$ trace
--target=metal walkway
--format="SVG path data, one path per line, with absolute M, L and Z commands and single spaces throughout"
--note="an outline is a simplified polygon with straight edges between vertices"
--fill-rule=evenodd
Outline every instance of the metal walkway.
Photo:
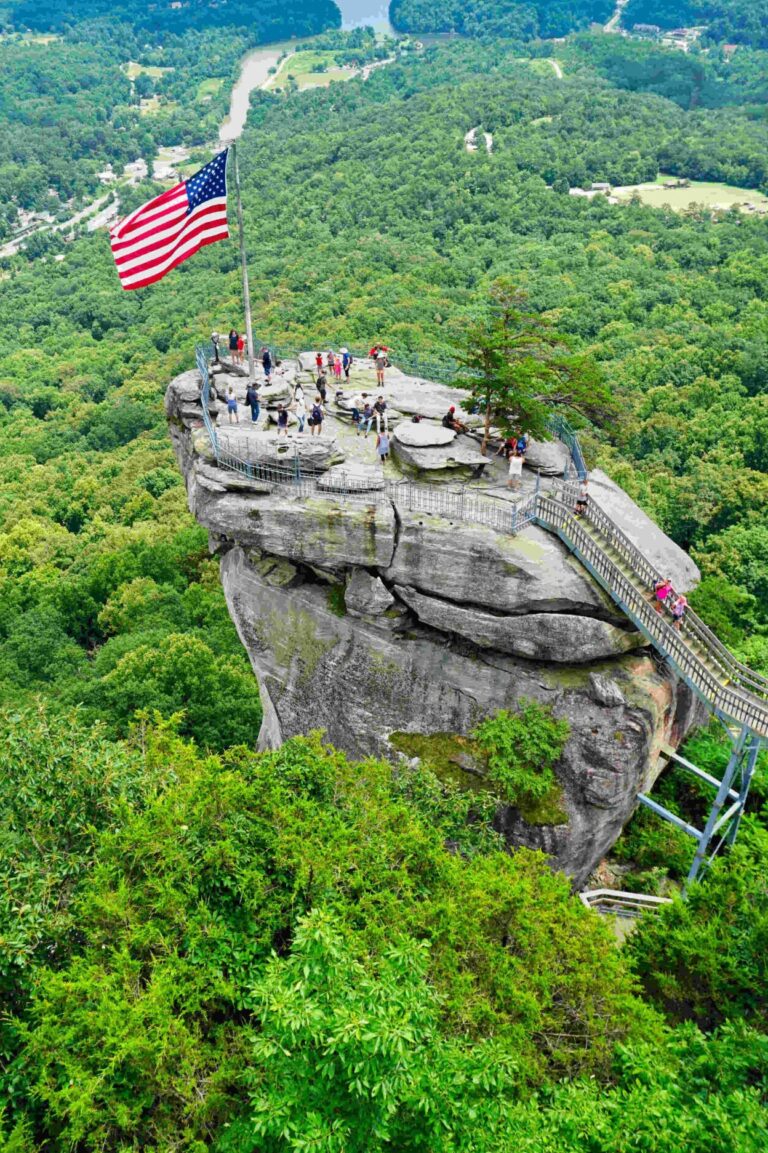
M 249 464 L 221 448 L 209 413 L 210 387 L 206 350 L 200 345 L 196 351 L 201 380 L 203 417 L 218 464 L 252 478 L 289 489 L 298 496 L 314 495 L 375 503 L 383 499 L 405 508 L 487 526 L 513 535 L 532 522 L 559 537 L 672 669 L 722 723 L 733 746 L 726 772 L 720 781 L 673 754 L 674 763 L 706 780 L 717 792 L 704 830 L 696 829 L 642 793 L 638 800 L 697 840 L 697 848 L 688 881 L 693 880 L 724 843 L 733 843 L 762 743 L 768 743 L 768 680 L 739 662 L 690 608 L 679 631 L 673 628 L 669 618 L 654 608 L 653 585 L 663 577 L 611 518 L 590 498 L 585 516 L 575 516 L 576 484 L 550 479 L 532 495 L 517 503 L 481 495 L 466 487 L 458 490 L 419 482 L 384 482 L 380 490 L 365 492 L 351 478 L 346 485 L 342 472 L 332 489 L 318 487 L 318 477 L 301 474 L 298 459 L 285 468 Z M 576 435 L 565 420 L 556 417 L 551 430 L 569 447 L 575 475 L 585 477 L 586 469 Z

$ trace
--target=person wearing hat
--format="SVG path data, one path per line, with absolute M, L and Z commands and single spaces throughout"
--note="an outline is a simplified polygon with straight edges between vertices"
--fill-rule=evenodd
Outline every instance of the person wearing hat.
M 349 351 L 346 347 L 340 349 L 342 361 L 342 366 L 346 380 L 349 380 L 352 361 L 352 357 Z
M 442 423 L 443 427 L 459 432 L 466 432 L 466 427 L 455 417 L 456 407 L 452 405 L 442 419 Z

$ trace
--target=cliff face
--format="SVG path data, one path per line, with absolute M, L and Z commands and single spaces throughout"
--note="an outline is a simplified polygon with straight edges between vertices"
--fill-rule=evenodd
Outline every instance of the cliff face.
M 489 787 L 467 739 L 481 718 L 530 698 L 552 706 L 555 716 L 568 718 L 572 732 L 557 770 L 559 790 L 548 806 L 532 811 L 500 805 L 496 821 L 510 841 L 544 849 L 579 884 L 615 839 L 634 807 L 637 793 L 653 783 L 661 744 L 677 745 L 699 714 L 689 692 L 648 651 L 617 608 L 557 539 L 531 525 L 514 537 L 484 527 L 411 511 L 395 497 L 376 492 L 353 499 L 317 492 L 300 500 L 284 490 L 216 468 L 205 456 L 195 374 L 186 374 L 171 384 L 166 400 L 172 438 L 185 477 L 191 511 L 210 532 L 212 547 L 220 554 L 222 581 L 229 608 L 259 681 L 264 709 L 261 748 L 314 728 L 324 729 L 333 744 L 355 756 L 419 756 L 440 774 L 468 789 Z M 667 562 L 682 567 L 691 563 L 668 541 Z M 327 459 L 345 455 L 341 430 Z

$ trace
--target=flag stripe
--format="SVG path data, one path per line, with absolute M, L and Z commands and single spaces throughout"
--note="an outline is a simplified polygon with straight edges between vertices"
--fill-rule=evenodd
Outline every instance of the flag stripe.
M 226 201 L 214 201 L 205 203 L 188 215 L 182 216 L 175 224 L 133 243 L 113 247 L 114 256 L 119 269 L 126 265 L 130 265 L 134 258 L 139 258 L 151 251 L 156 251 L 158 256 L 162 257 L 175 240 L 181 236 L 185 230 L 193 226 L 202 217 L 208 215 L 226 218 Z
M 172 269 L 203 247 L 229 236 L 227 221 L 226 170 L 227 151 L 225 150 L 199 172 L 162 193 L 130 214 L 110 230 L 110 240 L 120 282 L 124 289 L 140 288 L 158 281 Z
M 218 240 L 227 238 L 229 234 L 228 230 L 218 229 L 213 229 L 210 234 L 206 232 L 190 240 L 159 265 L 153 265 L 140 273 L 130 273 L 121 278 L 122 287 L 128 289 L 143 287 L 160 279 L 174 267 L 203 247 Z
M 163 264 L 168 257 L 172 257 L 176 250 L 198 235 L 213 229 L 225 230 L 228 236 L 227 216 L 223 213 L 214 217 L 197 218 L 177 236 L 171 244 L 166 245 L 164 249 L 145 254 L 124 262 L 118 266 L 118 272 L 121 280 L 153 266 Z

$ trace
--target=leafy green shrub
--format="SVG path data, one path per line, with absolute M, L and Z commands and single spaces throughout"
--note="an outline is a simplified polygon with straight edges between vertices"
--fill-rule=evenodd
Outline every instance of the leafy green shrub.
M 544 799 L 557 785 L 554 766 L 561 756 L 570 731 L 569 721 L 555 719 L 550 708 L 533 701 L 523 701 L 520 711 L 514 714 L 506 710 L 501 710 L 478 726 L 473 735 L 487 757 L 488 774 L 511 804 Z

